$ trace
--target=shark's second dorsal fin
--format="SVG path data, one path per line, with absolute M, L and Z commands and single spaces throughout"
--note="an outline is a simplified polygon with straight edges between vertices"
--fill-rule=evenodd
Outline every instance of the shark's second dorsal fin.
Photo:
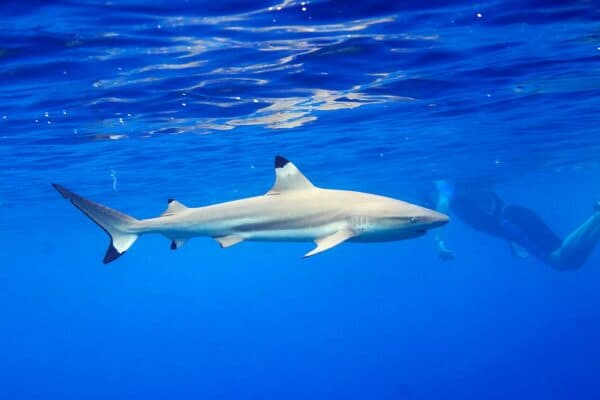
M 181 203 L 173 199 L 168 199 L 168 206 L 164 213 L 161 215 L 162 217 L 169 216 L 176 214 L 181 211 L 182 211 L 188 208 L 187 207 Z
M 275 183 L 271 189 L 267 193 L 267 195 L 272 195 L 295 190 L 304 190 L 314 188 L 314 186 L 300 171 L 293 163 L 281 156 L 275 156 Z

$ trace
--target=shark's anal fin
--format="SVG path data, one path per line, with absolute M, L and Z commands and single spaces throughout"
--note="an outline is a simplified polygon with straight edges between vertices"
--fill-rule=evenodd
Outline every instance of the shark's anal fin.
M 275 182 L 273 186 L 266 194 L 269 195 L 275 195 L 287 192 L 288 191 L 312 189 L 314 186 L 300 171 L 293 163 L 281 156 L 276 156 L 274 165 L 275 167 Z
M 228 236 L 216 237 L 214 238 L 220 245 L 222 248 L 226 248 L 234 245 L 243 241 L 244 239 L 243 237 L 235 235 L 226 235 Z
M 173 199 L 168 199 L 168 206 L 164 213 L 160 217 L 170 216 L 187 209 L 187 207 L 181 203 Z
M 175 250 L 180 248 L 188 241 L 185 239 L 173 239 L 171 243 L 171 250 Z
M 349 229 L 342 229 L 328 236 L 314 240 L 317 246 L 312 250 L 304 255 L 305 258 L 309 257 L 327 250 L 338 245 L 347 240 L 357 235 L 353 230 Z

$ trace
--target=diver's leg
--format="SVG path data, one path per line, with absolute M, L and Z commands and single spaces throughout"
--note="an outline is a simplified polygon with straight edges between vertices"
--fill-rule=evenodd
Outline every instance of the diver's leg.
M 560 270 L 569 269 L 575 269 L 581 266 L 592 251 L 600 239 L 600 210 L 596 210 L 593 215 L 589 218 L 580 226 L 563 240 L 561 246 L 555 250 L 549 255 L 548 260 L 553 267 Z

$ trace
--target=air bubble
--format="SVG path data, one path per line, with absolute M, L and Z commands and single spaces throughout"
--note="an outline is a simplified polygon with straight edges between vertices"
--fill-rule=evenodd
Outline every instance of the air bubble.
M 112 186 L 114 191 L 117 191 L 117 177 L 116 172 L 113 168 L 112 170 L 111 168 L 110 175 L 112 177 L 113 183 L 112 181 Z

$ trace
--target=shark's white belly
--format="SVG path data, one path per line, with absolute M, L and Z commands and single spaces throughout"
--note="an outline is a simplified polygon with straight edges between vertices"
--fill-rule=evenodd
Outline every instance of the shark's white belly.
M 279 229 L 242 230 L 231 229 L 230 233 L 244 238 L 245 240 L 256 241 L 312 241 L 316 239 L 330 235 L 340 230 L 345 224 L 342 222 L 333 222 L 328 224 L 318 226 L 302 227 L 291 227 Z

